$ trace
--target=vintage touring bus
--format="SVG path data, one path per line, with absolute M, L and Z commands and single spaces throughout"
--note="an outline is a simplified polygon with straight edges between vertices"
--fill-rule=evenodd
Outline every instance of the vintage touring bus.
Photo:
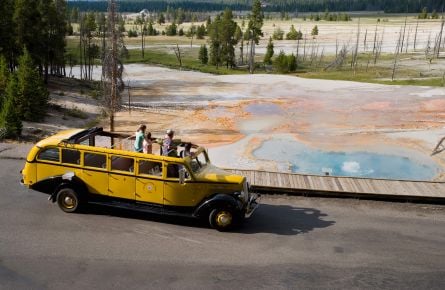
M 92 203 L 161 214 L 183 216 L 208 220 L 210 226 L 221 231 L 230 229 L 252 215 L 258 205 L 256 201 L 257 195 L 250 193 L 245 177 L 229 173 L 212 165 L 204 148 L 198 146 L 190 157 L 179 158 L 133 152 L 120 148 L 112 144 L 123 144 L 114 140 L 124 140 L 127 136 L 106 131 L 97 127 L 84 130 L 80 129 L 63 131 L 39 142 L 29 151 L 22 174 L 22 184 L 32 189 L 49 194 L 49 200 L 56 202 L 64 212 L 76 212 L 86 203 Z

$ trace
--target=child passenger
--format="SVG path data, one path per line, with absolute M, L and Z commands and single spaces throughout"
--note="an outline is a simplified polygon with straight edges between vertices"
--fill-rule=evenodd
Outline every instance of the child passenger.
M 152 154 L 152 147 L 153 141 L 151 137 L 151 132 L 148 132 L 145 136 L 144 140 L 143 141 L 143 153 L 150 154 Z

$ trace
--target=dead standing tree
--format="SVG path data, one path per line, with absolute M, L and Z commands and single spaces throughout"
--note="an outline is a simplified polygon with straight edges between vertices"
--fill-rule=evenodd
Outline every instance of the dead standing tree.
M 355 47 L 355 51 L 354 51 L 352 56 L 351 67 L 353 70 L 354 75 L 356 75 L 358 62 L 359 43 L 360 35 L 360 19 L 359 17 L 358 22 L 357 35 Z
M 417 37 L 418 30 L 419 20 L 417 20 L 415 31 L 414 40 L 414 51 L 416 51 Z
M 337 55 L 335 60 L 329 64 L 324 68 L 325 71 L 331 69 L 338 69 L 343 65 L 346 60 L 348 52 L 348 49 L 346 45 L 343 45 L 342 49 L 339 51 Z
M 385 33 L 385 27 L 383 27 L 383 31 L 382 32 L 380 41 L 377 42 L 377 44 L 374 56 L 374 66 L 375 66 L 381 53 L 382 49 L 383 42 L 383 38 Z
M 178 44 L 176 44 L 176 47 L 171 48 L 173 49 L 179 64 L 179 69 L 182 70 L 182 58 L 181 51 Z
M 445 23 L 445 19 L 442 14 L 441 28 L 438 36 L 438 41 L 436 42 L 438 42 L 437 46 L 436 57 L 439 58 L 440 50 L 441 49 L 442 37 Z
M 400 51 L 400 53 L 403 53 L 403 51 L 405 40 L 406 29 L 407 23 L 407 17 L 405 17 L 404 27 L 403 28 L 403 32 L 400 43 L 399 47 Z
M 108 18 L 107 41 L 103 62 L 103 76 L 102 83 L 104 104 L 109 118 L 110 126 L 110 131 L 114 131 L 115 127 L 114 120 L 115 113 L 121 108 L 121 93 L 125 87 L 122 79 L 123 65 L 120 59 L 120 52 L 124 47 L 122 36 L 117 28 L 118 18 L 116 0 L 108 0 Z M 113 146 L 113 139 L 112 141 L 111 140 Z
M 402 44 L 402 41 L 403 33 L 401 28 L 399 35 L 398 41 L 396 47 L 394 59 L 392 74 L 392 80 L 393 82 L 395 78 L 396 68 L 397 70 L 398 59 L 400 51 L 400 48 Z

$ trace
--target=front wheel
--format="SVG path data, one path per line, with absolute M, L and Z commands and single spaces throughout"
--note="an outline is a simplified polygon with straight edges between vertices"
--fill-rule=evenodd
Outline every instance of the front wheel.
M 219 231 L 226 231 L 232 229 L 237 222 L 237 216 L 235 212 L 231 209 L 225 208 L 216 208 L 211 211 L 209 217 L 209 223 L 211 227 Z
M 67 187 L 59 190 L 57 194 L 57 201 L 59 208 L 65 212 L 70 213 L 78 211 L 80 207 L 80 199 L 78 193 L 71 188 Z

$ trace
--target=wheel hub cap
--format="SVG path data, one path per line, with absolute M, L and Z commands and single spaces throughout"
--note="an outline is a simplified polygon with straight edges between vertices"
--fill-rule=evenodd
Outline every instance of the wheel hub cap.
M 232 220 L 232 216 L 229 212 L 223 211 L 217 215 L 217 221 L 218 225 L 224 227 L 230 225 Z
M 74 207 L 75 202 L 74 201 L 71 197 L 67 196 L 64 199 L 64 203 L 67 208 L 71 208 Z

